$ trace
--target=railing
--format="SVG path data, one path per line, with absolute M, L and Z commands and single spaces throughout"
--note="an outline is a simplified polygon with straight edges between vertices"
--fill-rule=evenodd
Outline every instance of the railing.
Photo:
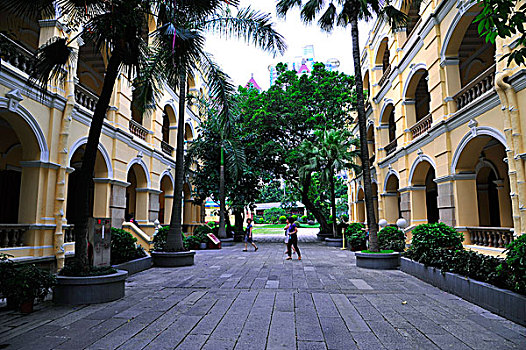
M 33 63 L 33 53 L 15 41 L 0 33 L 0 57 L 15 67 L 28 74 L 30 74 Z
M 492 227 L 467 227 L 467 230 L 470 236 L 472 244 L 476 245 L 503 248 L 513 241 L 513 233 L 510 228 Z
M 167 142 L 163 140 L 162 142 L 161 140 L 161 148 L 163 152 L 171 156 L 173 155 L 174 147 L 172 146 Z
M 25 232 L 29 229 L 29 225 L 23 224 L 0 224 L 0 248 L 8 248 L 19 247 L 23 245 L 23 236 Z
M 64 243 L 68 243 L 73 242 L 75 241 L 74 232 L 73 234 L 74 229 L 74 225 L 63 225 L 64 237 Z
M 471 82 L 467 85 L 458 93 L 453 97 L 457 105 L 457 110 L 459 110 L 466 106 L 488 91 L 494 89 L 495 69 L 495 65 L 493 65 Z
M 431 114 L 429 114 L 419 121 L 413 126 L 410 129 L 413 139 L 421 135 L 428 130 L 429 130 L 432 124 L 432 118 Z
M 95 111 L 95 107 L 98 101 L 98 96 L 97 96 L 86 88 L 80 84 L 76 84 L 75 89 L 75 99 L 78 104 L 84 107 L 93 112 Z
M 138 137 L 143 140 L 145 140 L 148 133 L 148 130 L 141 125 L 137 122 L 132 119 L 129 124 L 129 129 L 132 134 Z
M 397 139 L 395 139 L 384 147 L 385 150 L 387 155 L 389 155 L 395 151 L 397 147 Z
M 383 73 L 383 74 L 381 78 L 378 83 L 380 87 L 383 86 L 383 85 L 387 79 L 387 78 L 391 71 L 391 65 L 388 65 L 388 66 Z

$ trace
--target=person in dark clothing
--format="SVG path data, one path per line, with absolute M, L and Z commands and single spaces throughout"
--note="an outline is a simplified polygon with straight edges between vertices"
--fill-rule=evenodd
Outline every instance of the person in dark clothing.
M 247 220 L 247 226 L 245 234 L 245 240 L 244 238 L 245 244 L 245 249 L 242 251 L 246 252 L 248 247 L 248 243 L 249 243 L 253 246 L 255 250 L 253 251 L 257 251 L 259 249 L 258 248 L 253 241 L 252 236 L 252 228 L 253 230 L 252 220 L 253 219 L 249 218 Z
M 293 245 L 295 250 L 298 255 L 298 260 L 301 260 L 301 253 L 298 246 L 297 227 L 294 223 L 294 218 L 293 220 L 290 216 L 288 219 L 287 217 L 287 224 L 289 224 L 288 233 L 289 237 L 287 245 L 287 252 L 288 258 L 287 256 L 286 260 L 291 260 L 292 258 L 292 247 Z

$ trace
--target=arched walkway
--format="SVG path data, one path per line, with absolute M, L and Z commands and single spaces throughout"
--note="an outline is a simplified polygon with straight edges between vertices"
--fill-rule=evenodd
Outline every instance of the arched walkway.
M 109 170 L 103 153 L 99 150 L 96 157 L 95 166 L 93 176 L 90 182 L 89 193 L 89 201 L 90 215 L 94 217 L 109 217 L 109 198 L 111 190 L 111 186 L 107 180 L 109 177 Z M 75 170 L 68 175 L 68 189 L 67 196 L 66 217 L 69 224 L 75 224 L 81 209 L 77 196 L 78 190 L 79 172 L 82 166 L 82 162 L 84 157 L 85 144 L 76 148 L 70 156 L 69 166 Z
M 417 137 L 427 130 L 431 126 L 430 111 L 430 105 L 431 99 L 427 83 L 428 79 L 428 73 L 424 64 L 417 64 L 411 71 L 404 88 L 404 101 L 406 116 L 406 121 L 412 133 L 412 137 Z M 427 122 L 426 125 L 418 125 Z
M 125 220 L 129 221 L 132 217 L 140 223 L 148 223 L 149 203 L 149 191 L 150 185 L 148 171 L 145 167 L 145 165 L 139 162 L 131 162 L 128 168 L 127 181 L 130 185 L 126 189 L 126 203 Z
M 384 193 L 382 194 L 385 208 L 384 211 L 384 215 L 389 224 L 395 224 L 398 219 L 402 217 L 400 209 L 400 203 L 399 184 L 399 180 L 395 172 L 389 172 L 386 178 L 384 189 Z
M 159 222 L 162 224 L 168 224 L 170 221 L 173 202 L 174 192 L 174 183 L 173 178 L 170 173 L 166 173 L 161 177 L 160 188 L 161 192 L 159 195 Z
M 482 134 L 475 137 L 467 135 L 455 153 L 454 162 L 454 170 L 458 179 L 455 182 L 458 196 L 458 207 L 459 225 L 483 227 L 513 227 L 509 177 L 508 176 L 508 166 L 506 162 L 506 146 L 499 140 L 492 135 Z
M 359 222 L 363 223 L 366 221 L 365 206 L 365 197 L 363 188 L 360 187 L 357 194 L 356 207 L 356 216 L 357 222 Z
M 43 188 L 45 172 L 41 172 L 41 161 L 48 158 L 47 145 L 42 132 L 32 116 L 19 106 L 17 108 L 22 114 L 12 112 L 0 106 L 0 191 L 2 198 L 0 205 L 0 223 L 10 224 L 23 223 L 37 223 L 42 204 L 35 200 L 27 202 L 28 198 L 39 198 L 39 189 Z M 23 206 L 19 205 L 25 198 Z
M 409 181 L 411 185 L 411 223 L 415 225 L 422 223 L 434 223 L 439 221 L 438 198 L 438 192 L 437 185 L 435 182 L 435 166 L 433 161 L 430 157 L 421 155 L 415 162 L 411 168 Z

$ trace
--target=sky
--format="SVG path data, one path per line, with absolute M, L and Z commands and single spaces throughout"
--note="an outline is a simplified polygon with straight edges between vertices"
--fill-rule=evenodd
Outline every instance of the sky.
M 245 85 L 253 74 L 256 81 L 263 89 L 267 89 L 270 84 L 268 66 L 282 61 L 286 62 L 297 56 L 302 56 L 304 45 L 314 45 L 315 61 L 323 62 L 334 57 L 340 61 L 340 70 L 348 74 L 353 74 L 352 45 L 350 26 L 346 28 L 337 28 L 330 34 L 321 31 L 316 24 L 306 25 L 300 20 L 300 13 L 298 9 L 291 10 L 285 19 L 277 19 L 275 5 L 278 0 L 241 0 L 241 7 L 251 6 L 253 9 L 272 14 L 276 30 L 285 37 L 288 49 L 283 56 L 274 57 L 270 54 L 235 39 L 222 39 L 214 35 L 208 35 L 206 45 L 207 51 L 213 55 L 216 61 L 232 79 L 235 85 Z M 360 46 L 363 47 L 373 23 L 360 23 Z

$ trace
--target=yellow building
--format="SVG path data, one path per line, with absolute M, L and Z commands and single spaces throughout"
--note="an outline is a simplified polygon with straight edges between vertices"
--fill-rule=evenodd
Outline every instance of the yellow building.
M 526 212 L 525 159 L 526 135 L 521 129 L 526 127 L 526 70 L 525 66 L 507 65 L 507 60 L 501 58 L 516 46 L 514 38 L 507 40 L 497 39 L 496 44 L 487 43 L 479 36 L 474 18 L 482 9 L 475 1 L 459 0 L 423 1 L 419 9 L 412 5 L 402 9 L 409 17 L 408 27 L 394 32 L 386 22 L 380 19 L 376 21 L 367 41 L 362 56 L 364 87 L 370 92 L 366 106 L 369 148 L 372 165 L 372 177 L 377 217 L 393 225 L 401 216 L 409 222 L 409 231 L 418 224 L 440 221 L 455 227 L 464 234 L 466 244 L 487 252 L 498 251 L 516 235 L 526 233 Z M 349 184 L 350 218 L 360 222 L 366 221 L 362 177 L 354 177 Z
M 73 34 L 56 19 L 33 21 L 12 16 L 0 22 L 0 197 L 0 252 L 15 256 L 16 260 L 28 260 L 62 266 L 65 255 L 73 253 L 74 245 L 70 223 L 74 220 L 76 200 L 73 190 L 77 178 L 75 170 L 80 168 L 92 114 L 102 86 L 105 63 L 104 57 L 79 37 L 76 42 L 79 48 L 77 57 L 70 63 L 65 81 L 49 88 L 43 95 L 38 93 L 35 87 L 28 85 L 29 59 L 37 48 L 54 36 L 73 38 Z M 94 217 L 111 217 L 113 227 L 120 227 L 133 215 L 143 231 L 132 230 L 146 246 L 154 231 L 154 222 L 169 223 L 173 199 L 175 155 L 178 109 L 178 95 L 167 85 L 154 113 L 142 116 L 131 109 L 132 91 L 130 82 L 123 72 L 118 79 L 102 131 L 91 190 L 91 205 Z M 201 222 L 202 213 L 201 206 L 192 204 L 191 189 L 188 180 L 184 187 L 183 229 L 188 231 Z M 190 105 L 185 112 L 185 142 L 191 142 L 195 137 L 200 120 L 197 107 Z M 195 95 L 202 95 L 205 91 L 202 79 L 198 75 L 188 80 L 188 90 Z

